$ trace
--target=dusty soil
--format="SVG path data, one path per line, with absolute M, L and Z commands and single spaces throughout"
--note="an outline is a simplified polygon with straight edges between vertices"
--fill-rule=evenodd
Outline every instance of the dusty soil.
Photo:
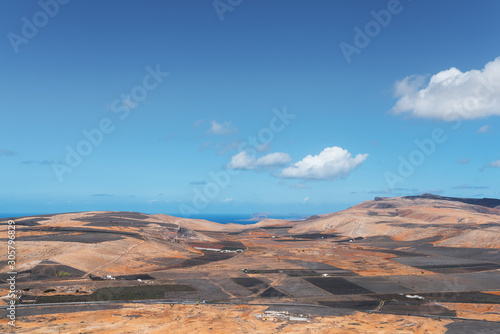
M 365 202 L 343 211 L 296 222 L 271 219 L 248 225 L 226 224 L 162 215 L 147 215 L 130 212 L 86 212 L 20 219 L 16 231 L 18 287 L 25 300 L 33 300 L 40 296 L 89 295 L 100 289 L 135 287 L 142 285 L 183 284 L 191 286 L 192 290 L 167 292 L 165 300 L 230 302 L 235 305 L 124 304 L 123 308 L 103 307 L 98 311 L 71 312 L 71 307 L 59 310 L 41 307 L 18 319 L 17 333 L 229 333 L 233 332 L 258 333 L 446 333 L 446 325 L 461 326 L 456 320 L 428 316 L 418 297 L 418 293 L 462 293 L 483 291 L 491 296 L 471 302 L 455 299 L 424 301 L 460 318 L 472 329 L 479 319 L 491 327 L 499 322 L 500 303 L 481 304 L 500 294 L 500 209 L 434 198 L 390 198 Z M 308 315 L 308 322 L 277 318 L 273 321 L 261 319 L 268 307 L 256 303 L 268 305 L 273 303 L 328 306 L 329 315 Z M 101 280 L 107 275 L 122 276 L 144 274 L 154 279 L 140 280 L 135 279 Z M 0 282 L 0 306 L 6 305 L 7 284 Z M 0 261 L 0 280 L 5 280 L 8 269 L 3 257 Z M 381 305 L 377 295 L 398 294 L 397 300 L 385 300 Z M 0 332 L 8 332 L 6 318 L 0 317 Z M 238 283 L 247 281 L 263 282 L 250 288 Z M 397 315 L 398 305 L 409 311 L 408 315 Z M 0 234 L 6 235 L 6 224 L 1 223 Z
M 118 333 L 183 333 L 187 334 L 196 333 L 202 334 L 217 333 L 361 333 L 425 333 L 434 334 L 446 332 L 445 325 L 451 322 L 450 320 L 437 320 L 418 317 L 405 317 L 393 315 L 356 313 L 352 315 L 340 317 L 319 317 L 313 318 L 306 322 L 285 320 L 269 321 L 257 319 L 256 315 L 265 313 L 266 307 L 260 306 L 224 306 L 202 305 L 133 305 L 129 304 L 120 309 L 89 312 L 43 315 L 26 318 L 20 318 L 17 322 L 16 333 Z M 10 332 L 3 318 L 0 323 L 1 332 Z

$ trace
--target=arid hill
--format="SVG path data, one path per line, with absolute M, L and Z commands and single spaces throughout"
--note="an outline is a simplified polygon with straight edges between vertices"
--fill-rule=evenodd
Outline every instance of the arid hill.
M 375 332 L 408 333 L 445 333 L 493 332 L 500 325 L 500 210 L 495 199 L 460 199 L 427 195 L 392 198 L 376 198 L 336 213 L 312 216 L 304 221 L 267 219 L 253 224 L 221 224 L 204 220 L 181 218 L 160 214 L 150 215 L 134 212 L 82 212 L 14 218 L 16 225 L 16 284 L 18 308 L 16 332 L 27 333 L 39 328 L 42 322 L 49 332 L 122 332 L 125 326 L 131 331 L 154 332 L 211 333 L 237 330 L 252 333 L 294 333 L 298 332 L 367 333 Z M 0 262 L 0 332 L 7 332 L 7 308 L 10 276 L 7 261 Z M 0 221 L 3 243 L 7 242 L 7 218 Z
M 345 238 L 359 239 L 384 236 L 396 241 L 408 242 L 425 239 L 437 246 L 451 247 L 500 248 L 500 210 L 497 205 L 500 201 L 493 199 L 467 199 L 444 197 L 426 194 L 421 196 L 386 198 L 378 197 L 371 201 L 364 202 L 342 211 L 330 214 L 313 216 L 304 221 L 293 222 L 275 219 L 268 219 L 252 224 L 221 224 L 204 220 L 182 218 L 161 214 L 149 215 L 131 212 L 84 212 L 27 217 L 16 219 L 20 249 L 18 260 L 20 271 L 32 270 L 45 260 L 72 267 L 87 275 L 99 275 L 154 270 L 176 265 L 190 259 L 204 257 L 199 248 L 222 247 L 234 241 L 220 239 L 221 234 L 235 235 L 248 233 L 270 237 L 285 227 L 289 237 L 333 236 L 337 234 Z M 202 246 L 208 244 L 216 246 Z
M 436 246 L 457 247 L 500 248 L 500 200 L 490 199 L 468 199 L 444 197 L 426 194 L 421 196 L 416 196 L 389 198 L 378 197 L 371 201 L 364 202 L 342 211 L 330 214 L 314 216 L 296 226 L 288 232 L 295 233 L 310 233 L 314 232 L 325 233 L 337 232 L 352 238 L 361 237 L 388 236 L 397 241 L 412 241 L 427 238 L 433 238 Z
M 163 215 L 159 218 L 141 213 L 129 212 L 83 212 L 16 218 L 17 242 L 19 249 L 17 259 L 18 271 L 31 271 L 42 263 L 51 262 L 71 267 L 79 271 L 82 276 L 126 273 L 158 269 L 193 257 L 200 256 L 200 252 L 190 246 L 187 242 L 209 242 L 217 240 L 188 228 L 197 224 L 193 221 L 180 218 Z M 2 219 L 2 229 L 6 228 L 7 219 Z M 203 226 L 206 221 L 200 221 L 198 226 Z

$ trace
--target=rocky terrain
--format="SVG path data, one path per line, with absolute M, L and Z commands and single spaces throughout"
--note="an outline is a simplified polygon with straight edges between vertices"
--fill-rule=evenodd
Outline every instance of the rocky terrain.
M 359 237 L 390 236 L 392 240 L 403 241 L 412 241 L 427 238 L 434 238 L 433 244 L 437 246 L 458 247 L 500 248 L 500 200 L 490 199 L 479 200 L 473 199 L 456 199 L 431 195 L 409 197 L 387 198 L 376 198 L 372 201 L 363 202 L 346 210 L 331 214 L 316 216 L 296 226 L 290 230 L 291 233 L 330 232 L 336 231 L 353 238 Z
M 252 224 L 220 224 L 203 220 L 180 218 L 161 214 L 153 215 L 131 212 L 85 212 L 12 218 L 16 223 L 16 246 L 17 332 L 66 333 L 92 332 L 121 333 L 127 332 L 218 333 L 237 330 L 246 333 L 440 333 L 489 332 L 500 326 L 500 201 L 493 199 L 459 199 L 425 194 L 421 196 L 373 199 L 336 213 L 313 216 L 304 221 L 266 220 Z M 0 260 L 1 331 L 8 332 L 6 313 L 9 270 L 6 259 Z M 7 244 L 7 218 L 0 222 L 1 243 Z

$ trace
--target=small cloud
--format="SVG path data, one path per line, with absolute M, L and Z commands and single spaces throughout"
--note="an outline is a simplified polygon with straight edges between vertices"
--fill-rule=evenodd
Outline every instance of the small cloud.
M 203 143 L 198 149 L 198 151 L 203 151 L 207 148 L 208 148 L 211 143 L 210 141 L 207 141 Z
M 233 198 L 227 198 L 220 201 L 224 203 L 229 203 L 233 201 Z
M 17 153 L 9 149 L 8 149 L 5 148 L 0 150 L 0 155 L 5 156 L 13 156 L 17 154 Z
M 235 129 L 231 126 L 231 122 L 218 123 L 217 121 L 213 120 L 211 123 L 210 132 L 213 134 L 220 135 L 224 135 L 231 134 L 235 132 Z
M 477 130 L 477 133 L 485 133 L 489 131 L 490 130 L 490 126 L 489 125 L 485 125 L 481 127 Z
M 308 202 L 310 198 L 309 197 L 305 197 L 303 200 L 303 204 L 304 203 Z
M 500 160 L 495 161 L 491 162 L 490 163 L 484 166 L 479 170 L 482 171 L 486 168 L 500 168 Z
M 98 194 L 93 194 L 90 196 L 101 197 L 111 197 L 115 195 L 109 194 L 100 193 Z
M 463 158 L 465 159 L 461 159 L 457 160 L 457 163 L 460 164 L 468 164 L 470 162 L 470 158 Z
M 380 189 L 382 190 L 371 190 L 366 192 L 366 193 L 371 195 L 380 194 L 392 194 L 391 189 L 382 189 L 384 190 Z
M 268 143 L 266 143 L 256 146 L 255 149 L 257 152 L 267 152 L 271 149 L 271 145 L 268 141 Z
M 248 170 L 255 169 L 255 165 L 256 159 L 255 157 L 252 157 L 245 152 L 247 151 L 242 151 L 232 157 L 230 162 L 228 166 L 229 169 L 242 170 Z
M 396 195 L 405 195 L 418 193 L 418 189 L 414 188 L 390 188 L 388 189 L 378 190 L 374 190 L 366 192 L 368 194 L 377 194 Z
M 467 184 L 463 184 L 452 188 L 453 189 L 489 189 L 489 187 L 485 186 L 471 186 Z
M 246 151 L 242 151 L 231 158 L 231 161 L 228 166 L 229 169 L 240 170 L 252 170 L 264 168 L 275 167 L 281 166 L 286 164 L 291 161 L 289 154 L 280 152 L 271 153 L 264 156 L 258 159 L 253 156 L 250 156 Z
M 350 173 L 364 162 L 368 156 L 368 154 L 359 154 L 354 157 L 353 158 L 351 153 L 340 147 L 335 146 L 326 148 L 319 154 L 314 156 L 310 155 L 307 156 L 300 161 L 291 165 L 282 171 L 280 176 L 284 178 L 294 178 L 320 180 L 334 180 L 347 177 Z
M 368 194 L 390 194 L 392 193 L 391 189 L 386 189 L 384 190 L 374 190 L 366 192 Z
M 175 139 L 175 134 L 171 133 L 164 136 L 164 141 L 169 141 L 173 139 L 174 137 Z
M 200 181 L 192 181 L 191 180 L 190 185 L 206 185 L 207 183 L 206 181 L 202 180 Z
M 290 188 L 300 190 L 306 189 L 310 189 L 310 186 L 307 185 L 303 183 L 297 183 L 299 184 L 294 184 L 289 186 Z
M 412 193 L 418 192 L 418 189 L 416 188 L 392 188 L 393 191 L 408 192 L 414 192 Z
M 156 203 L 160 201 L 156 199 L 151 199 L 153 200 L 148 200 L 148 203 Z
M 229 143 L 220 143 L 217 147 L 221 149 L 220 150 L 217 154 L 218 155 L 222 155 L 230 151 L 235 151 L 239 149 L 240 143 L 239 141 L 233 141 Z
M 198 127 L 203 123 L 203 119 L 199 119 L 193 123 L 193 127 L 197 128 Z
M 44 165 L 48 165 L 57 164 L 56 162 L 49 160 L 41 160 L 43 161 L 37 160 L 28 160 L 26 161 L 22 161 L 23 164 L 31 165 L 33 164 Z

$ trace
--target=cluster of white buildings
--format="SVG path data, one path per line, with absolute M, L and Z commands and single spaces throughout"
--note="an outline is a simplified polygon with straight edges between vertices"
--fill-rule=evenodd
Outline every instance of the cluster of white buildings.
M 242 249 L 230 250 L 226 250 L 214 248 L 208 248 L 198 247 L 194 247 L 194 249 L 201 250 L 210 251 L 226 253 L 238 253 L 243 251 Z
M 295 321 L 308 322 L 310 321 L 309 316 L 308 314 L 290 314 L 289 312 L 285 311 L 265 311 L 263 314 L 259 313 L 255 315 L 258 320 L 265 321 Z

